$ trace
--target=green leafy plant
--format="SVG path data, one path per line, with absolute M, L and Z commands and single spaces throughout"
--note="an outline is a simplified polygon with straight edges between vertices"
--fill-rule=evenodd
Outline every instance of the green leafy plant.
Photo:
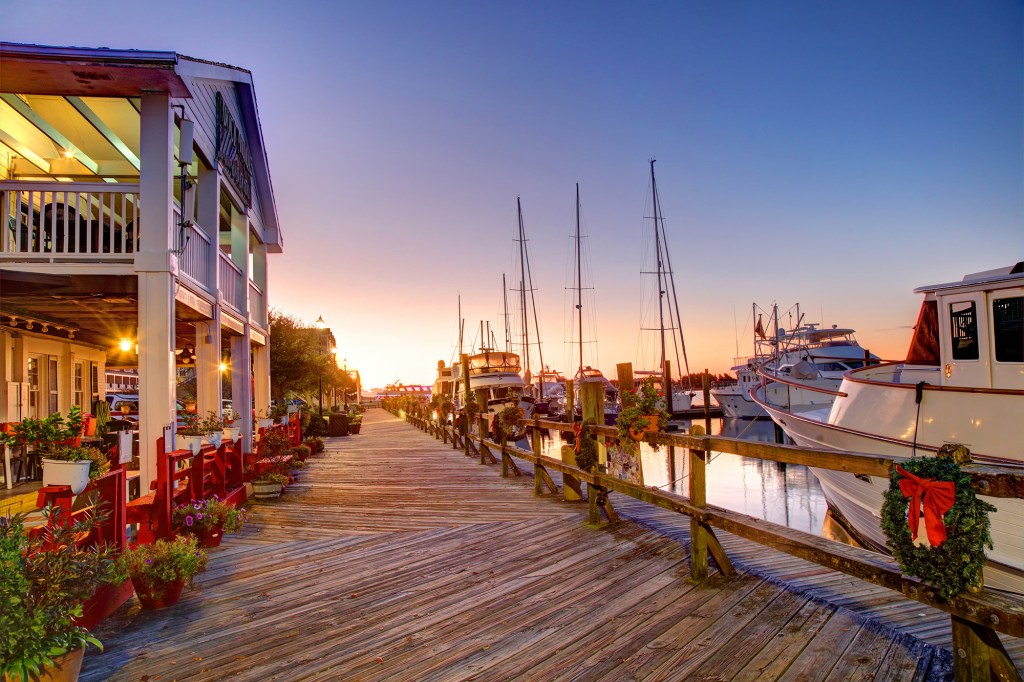
M 289 483 L 289 477 L 285 474 L 269 471 L 263 474 L 254 481 L 266 483 L 272 483 L 283 486 Z
M 294 459 L 290 464 L 290 471 L 296 471 L 304 469 L 306 465 L 301 459 Z
M 579 438 L 579 448 L 575 455 L 576 465 L 585 471 L 592 472 L 599 462 L 597 442 L 587 426 L 593 425 L 592 421 L 584 422 L 584 427 L 581 431 Z
M 311 453 L 318 453 L 323 451 L 325 446 L 324 442 L 321 438 L 315 437 L 305 439 L 303 444 L 310 448 Z
M 296 456 L 300 460 L 304 460 L 309 457 L 312 453 L 312 448 L 309 446 L 305 444 L 293 447 L 292 450 Z
M 656 417 L 657 430 L 663 430 L 667 423 L 669 416 L 667 412 L 659 407 L 659 403 L 663 398 L 663 394 L 658 390 L 655 377 L 648 377 L 642 381 L 638 387 L 631 391 L 625 391 L 621 393 L 622 407 L 616 421 L 616 425 L 618 432 L 619 446 L 624 450 L 636 453 L 639 448 L 633 434 L 644 431 L 648 428 L 648 417 Z M 651 444 L 654 450 L 658 449 L 658 444 Z
M 217 414 L 215 411 L 209 411 L 207 417 L 199 423 L 199 427 L 205 434 L 210 433 L 214 433 L 222 431 L 224 427 L 224 422 Z
M 46 455 L 47 459 L 69 462 L 91 461 L 89 475 L 91 481 L 109 472 L 110 467 L 109 458 L 96 448 L 88 446 L 56 445 Z
M 324 436 L 328 434 L 328 425 L 326 420 L 317 413 L 310 413 L 309 422 L 305 432 L 307 436 Z
M 106 545 L 79 547 L 76 539 L 89 533 L 105 516 L 101 513 L 87 513 L 79 520 L 66 525 L 59 508 L 49 506 L 42 511 L 47 523 L 40 532 L 26 533 L 24 513 L 0 518 L 0 642 L 3 656 L 0 662 L 0 672 L 8 679 L 26 682 L 33 676 L 38 677 L 45 666 L 53 666 L 53 660 L 70 651 L 91 644 L 102 649 L 100 642 L 83 628 L 74 625 L 74 619 L 81 616 L 84 602 L 113 575 L 114 548 Z
M 177 434 L 185 436 L 202 436 L 207 433 L 203 426 L 200 416 L 194 412 L 186 412 L 182 417 L 184 426 L 178 429 Z
M 92 412 L 96 421 L 96 435 L 101 437 L 106 434 L 111 415 L 109 403 L 105 400 L 96 400 L 92 407 Z
M 160 539 L 152 544 L 134 545 L 123 551 L 115 563 L 114 576 L 117 581 L 131 579 L 136 586 L 152 591 L 155 596 L 159 596 L 167 584 L 180 580 L 192 581 L 195 575 L 204 570 L 207 564 L 207 554 L 199 548 L 195 537 L 188 535 L 180 535 L 170 540 Z
M 525 414 L 523 410 L 517 406 L 507 406 L 499 412 L 495 421 L 495 437 L 500 441 L 514 437 L 518 424 L 518 420 L 524 418 Z
M 172 527 L 186 533 L 193 531 L 206 530 L 220 527 L 226 532 L 230 533 L 237 532 L 244 524 L 247 513 L 244 508 L 238 508 L 221 500 L 218 496 L 214 496 L 200 501 L 194 500 L 187 503 L 176 505 L 172 512 Z

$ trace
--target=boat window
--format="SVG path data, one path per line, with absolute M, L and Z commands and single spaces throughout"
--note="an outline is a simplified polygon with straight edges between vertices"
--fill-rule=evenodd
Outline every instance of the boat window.
M 838 371 L 842 372 L 848 369 L 844 364 L 837 362 L 829 362 L 825 363 L 814 363 L 823 371 Z
M 997 362 L 1024 362 L 1024 297 L 994 299 L 992 311 L 995 358 Z
M 976 304 L 972 301 L 950 303 L 951 338 L 952 342 L 952 356 L 954 360 L 977 360 L 979 355 Z
M 863 361 L 855 360 L 848 360 L 845 364 L 851 369 L 859 369 L 865 366 L 865 364 Z

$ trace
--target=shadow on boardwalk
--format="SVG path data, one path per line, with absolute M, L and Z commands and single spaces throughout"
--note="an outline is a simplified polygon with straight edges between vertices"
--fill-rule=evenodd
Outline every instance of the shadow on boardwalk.
M 585 509 L 552 496 L 534 497 L 531 479 L 505 479 L 383 411 L 368 411 L 361 435 L 331 440 L 324 455 L 310 459 L 307 477 L 276 502 L 254 504 L 250 525 L 210 553 L 210 567 L 174 608 L 142 612 L 134 598 L 96 631 L 107 652 L 87 654 L 81 680 L 554 680 L 855 680 L 908 680 L 929 678 L 930 654 L 909 650 L 898 640 L 864 625 L 848 611 L 828 606 L 749 573 L 727 581 L 715 577 L 700 586 L 689 584 L 686 547 L 655 531 L 628 521 L 600 529 L 584 526 Z

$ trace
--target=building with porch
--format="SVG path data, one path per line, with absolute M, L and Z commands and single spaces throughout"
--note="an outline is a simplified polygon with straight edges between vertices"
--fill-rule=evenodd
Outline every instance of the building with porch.
M 156 440 L 176 419 L 176 367 L 195 366 L 197 411 L 221 413 L 226 384 L 248 449 L 252 449 L 252 412 L 270 409 L 267 294 L 268 254 L 281 252 L 283 243 L 250 71 L 167 52 L 58 47 L 0 43 L 0 375 L 0 422 L 45 416 L 79 404 L 86 413 L 106 393 L 105 367 L 136 368 L 138 378 L 140 459 L 143 491 L 155 473 Z

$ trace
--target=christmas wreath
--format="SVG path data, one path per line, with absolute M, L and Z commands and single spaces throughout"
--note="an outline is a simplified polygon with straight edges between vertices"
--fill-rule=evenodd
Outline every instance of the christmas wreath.
M 979 584 L 979 574 L 986 561 L 985 548 L 993 548 L 988 513 L 996 511 L 994 506 L 977 498 L 971 486 L 971 477 L 963 472 L 954 455 L 961 455 L 966 448 L 957 444 L 939 449 L 938 456 L 914 458 L 895 466 L 891 475 L 891 484 L 883 500 L 881 526 L 900 568 L 905 574 L 915 576 L 936 588 L 941 597 L 948 600 Z

